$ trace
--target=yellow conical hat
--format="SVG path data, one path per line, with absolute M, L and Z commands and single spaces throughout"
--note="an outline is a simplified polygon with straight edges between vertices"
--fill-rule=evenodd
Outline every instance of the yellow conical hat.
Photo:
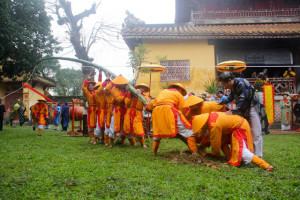
M 150 90 L 150 88 L 144 83 L 139 83 L 141 84 L 137 84 L 137 85 L 133 87 L 137 89 L 142 87 L 143 89 L 144 87 L 144 92 L 149 92 Z
M 209 113 L 204 113 L 206 114 L 203 114 L 195 116 L 193 120 L 192 119 L 192 124 L 193 132 L 196 133 L 200 131 L 207 121 L 209 116 Z
M 172 83 L 174 84 L 170 84 L 168 87 L 169 90 L 172 86 L 176 86 L 181 88 L 181 90 L 182 88 L 181 93 L 184 97 L 187 93 L 186 89 L 181 85 L 183 84 L 177 83 Z
M 194 95 L 189 96 L 187 99 L 186 99 L 184 104 L 183 107 L 189 107 L 200 103 L 203 102 L 203 99 L 198 97 Z
M 121 85 L 129 83 L 129 82 L 125 77 L 120 74 L 119 76 L 112 80 L 113 83 L 117 85 Z
M 46 102 L 46 99 L 42 97 L 38 99 L 38 101 L 42 101 Z
M 95 87 L 94 85 L 94 90 L 97 90 L 102 84 L 102 82 L 97 82 L 99 83 L 96 83 Z

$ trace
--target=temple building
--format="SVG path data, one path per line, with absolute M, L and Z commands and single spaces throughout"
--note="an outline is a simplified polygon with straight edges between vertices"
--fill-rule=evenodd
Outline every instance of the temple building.
M 23 75 L 22 77 L 18 77 L 12 78 L 2 77 L 0 83 L 0 96 L 3 97 L 10 93 L 15 92 L 4 99 L 2 100 L 2 104 L 6 105 L 5 106 L 6 111 L 5 116 L 9 116 L 10 108 L 14 99 L 22 99 L 23 101 L 24 106 L 26 106 L 25 117 L 29 118 L 30 111 L 29 108 L 37 102 L 37 101 L 41 96 L 33 91 L 25 87 L 21 88 L 24 82 L 26 82 L 26 80 Z M 37 75 L 34 75 L 30 81 L 27 84 L 34 89 L 44 95 L 47 96 L 49 95 L 48 91 L 49 87 L 56 87 L 56 84 L 53 80 L 47 79 Z
M 174 24 L 147 24 L 130 15 L 126 18 L 122 31 L 123 38 L 131 50 L 135 50 L 139 43 L 146 44 L 150 52 L 147 62 L 166 66 L 166 73 L 152 73 L 151 95 L 155 97 L 166 85 L 172 82 L 180 82 L 187 88 L 188 92 L 193 92 L 197 95 L 201 94 L 211 79 L 215 80 L 218 73 L 215 67 L 218 63 L 229 60 L 238 60 L 246 62 L 248 67 L 241 75 L 254 84 L 255 78 L 251 79 L 253 71 L 258 74 L 267 68 L 269 80 L 275 87 L 275 93 L 280 94 L 284 89 L 293 94 L 300 93 L 300 1 L 290 0 L 196 0 L 176 0 L 176 11 Z M 292 67 L 293 71 L 296 72 L 296 77 L 282 78 L 288 67 Z M 137 82 L 149 83 L 149 73 L 139 77 Z M 166 60 L 158 61 L 156 57 L 163 57 L 166 56 Z

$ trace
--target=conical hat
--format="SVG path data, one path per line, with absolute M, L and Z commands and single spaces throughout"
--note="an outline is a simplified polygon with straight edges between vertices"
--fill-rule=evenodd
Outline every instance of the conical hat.
M 95 87 L 94 85 L 94 90 L 97 90 L 102 84 L 102 82 L 97 82 L 99 83 L 96 83 Z
M 150 88 L 144 83 L 139 83 L 141 84 L 137 84 L 137 85 L 133 87 L 137 89 L 140 88 L 144 88 L 144 92 L 149 92 L 150 90 Z
M 187 93 L 186 89 L 179 83 L 172 83 L 174 84 L 170 84 L 168 87 L 169 90 L 172 86 L 176 86 L 181 88 L 181 90 L 182 88 L 181 93 L 184 97 Z
M 124 76 L 120 75 L 111 81 L 113 82 L 113 83 L 117 85 L 121 85 L 129 83 L 129 82 Z
M 209 116 L 209 113 L 204 113 L 206 114 L 203 114 L 195 116 L 193 120 L 192 119 L 192 124 L 193 132 L 196 133 L 200 131 L 207 121 Z
M 38 101 L 42 101 L 46 102 L 46 99 L 42 97 L 38 99 Z
M 184 104 L 183 107 L 189 107 L 200 103 L 203 102 L 203 99 L 198 97 L 194 95 L 189 96 L 187 99 L 186 99 Z

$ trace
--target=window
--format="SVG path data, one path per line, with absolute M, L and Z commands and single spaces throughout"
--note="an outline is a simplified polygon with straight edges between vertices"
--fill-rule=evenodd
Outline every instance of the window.
M 189 60 L 169 60 L 165 61 L 161 61 L 161 65 L 165 67 L 166 68 L 166 72 L 165 73 L 161 73 L 161 81 L 190 81 L 190 64 Z

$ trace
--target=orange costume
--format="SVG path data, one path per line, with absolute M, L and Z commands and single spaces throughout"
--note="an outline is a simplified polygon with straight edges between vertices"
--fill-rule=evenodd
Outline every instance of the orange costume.
M 102 84 L 103 83 L 99 82 L 95 85 L 94 91 L 95 89 L 95 98 L 97 105 L 97 124 L 101 130 L 105 129 L 104 111 L 105 103 L 105 92 L 103 90 Z
M 145 147 L 144 144 L 144 137 L 145 133 L 143 125 L 143 104 L 138 98 L 134 96 L 129 92 L 128 92 L 124 101 L 127 108 L 126 113 L 124 117 L 123 132 L 126 135 L 130 135 L 128 134 L 133 133 L 134 136 L 138 136 L 138 139 L 141 145 Z M 145 92 L 149 91 L 149 87 L 144 84 L 139 84 L 141 85 L 136 85 L 135 88 L 142 87 L 146 88 L 148 90 L 143 92 Z M 142 94 L 146 99 L 149 99 L 148 95 Z
M 96 110 L 97 117 L 96 128 L 94 132 L 94 136 L 96 140 L 101 141 L 101 140 L 104 141 L 103 132 L 104 134 L 105 124 L 105 116 L 104 112 L 105 102 L 104 96 L 105 94 L 103 90 L 102 83 L 101 81 L 98 81 L 94 88 L 95 92 L 95 98 L 97 105 L 97 112 Z M 101 80 L 100 77 L 99 79 Z
M 104 94 L 104 119 L 105 127 L 104 138 L 105 146 L 108 146 L 109 140 L 109 130 L 111 126 L 111 120 L 113 116 L 113 103 L 114 99 L 112 93 L 110 92 L 112 91 L 107 88 L 106 89 L 107 83 L 108 82 L 103 82 L 102 87 L 105 87 L 105 90 L 103 90 Z M 112 138 L 111 140 L 113 140 Z
M 209 132 L 208 136 L 209 135 L 212 152 L 212 155 L 220 157 L 220 150 L 223 145 L 224 147 L 224 141 L 227 146 L 227 140 L 231 135 L 231 148 L 230 157 L 228 163 L 234 166 L 239 166 L 242 160 L 247 164 L 252 162 L 268 170 L 270 165 L 260 158 L 253 154 L 253 144 L 251 131 L 250 126 L 247 120 L 240 116 L 236 115 L 227 115 L 222 112 L 213 112 L 195 116 L 193 120 L 193 129 L 196 134 L 196 137 L 201 138 L 205 133 L 208 128 Z
M 89 134 L 90 138 L 93 138 L 94 134 L 94 128 L 96 128 L 97 116 L 97 112 L 96 114 L 97 108 L 97 103 L 95 97 L 95 90 L 89 91 L 88 88 L 87 88 L 90 83 L 94 85 L 97 84 L 94 82 L 85 80 L 82 86 L 83 93 L 86 97 L 87 98 L 88 106 L 87 112 L 88 114 L 87 118 L 88 124 Z M 91 143 L 95 143 L 95 141 L 91 141 Z
M 187 107 L 194 106 L 186 113 L 186 117 L 189 121 L 192 120 L 192 116 L 208 113 L 215 112 L 225 112 L 225 106 L 223 105 L 218 105 L 218 102 L 212 101 L 202 101 L 204 100 L 196 96 L 192 95 L 187 98 L 185 102 L 184 107 Z
M 106 93 L 106 97 L 111 96 L 113 105 L 113 117 L 111 117 L 111 119 L 110 123 L 114 123 L 109 126 L 108 125 L 105 131 L 105 144 L 107 147 L 108 143 L 108 139 L 107 136 L 109 136 L 110 143 L 110 147 L 113 147 L 113 145 L 115 137 L 115 133 L 121 133 L 121 129 L 123 122 L 124 115 L 126 111 L 124 102 L 125 96 L 125 86 L 129 81 L 121 75 L 120 75 L 114 79 L 107 84 L 105 88 Z
M 164 137 L 175 137 L 178 133 L 185 138 L 187 138 L 188 148 L 194 153 L 198 151 L 194 135 L 191 129 L 192 128 L 190 124 L 186 119 L 182 113 L 184 101 L 183 95 L 186 95 L 186 91 L 181 84 L 178 83 L 169 85 L 168 89 L 163 90 L 157 97 L 156 99 L 149 103 L 145 110 L 152 111 L 153 133 L 154 142 L 153 147 L 154 154 L 155 156 L 158 149 L 159 143 L 159 138 Z
M 38 121 L 38 125 L 45 125 L 46 123 L 46 116 L 48 116 L 48 109 L 46 104 L 44 103 L 42 104 L 38 103 L 37 103 L 32 106 L 32 111 L 34 116 L 37 116 L 35 120 L 37 119 Z
M 37 119 L 38 121 L 38 126 L 39 130 L 38 135 L 41 136 L 41 132 L 43 128 L 43 124 L 44 126 L 46 123 L 46 119 L 48 115 L 48 109 L 46 103 L 45 104 L 46 100 L 43 98 L 38 99 L 39 102 L 33 105 L 31 109 L 34 117 L 33 118 L 33 124 L 35 125 Z
M 113 101 L 114 117 L 114 128 L 116 133 L 120 133 L 121 131 L 121 127 L 123 118 L 126 110 L 125 109 L 124 98 L 125 100 L 125 90 L 124 90 L 118 86 L 111 82 L 106 86 L 105 90 L 110 90 L 110 91 L 113 97 Z

